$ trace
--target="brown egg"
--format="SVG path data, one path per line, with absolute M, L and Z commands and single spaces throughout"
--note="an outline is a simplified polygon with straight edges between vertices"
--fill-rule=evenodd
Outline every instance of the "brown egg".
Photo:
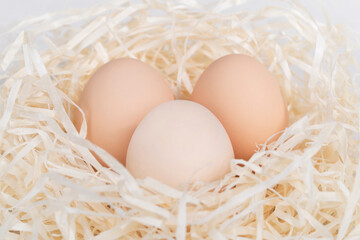
M 262 144 L 271 136 L 287 127 L 288 123 L 288 113 L 285 100 L 283 96 L 278 82 L 265 66 L 252 57 L 239 54 L 232 54 L 220 58 L 214 62 L 205 70 L 196 84 L 190 99 L 206 107 L 218 118 L 225 128 L 231 140 L 236 158 L 249 159 L 257 149 L 257 145 Z M 272 140 L 276 139 L 281 135 L 279 133 Z
M 88 126 L 87 139 L 106 150 L 116 158 L 120 162 L 125 165 L 127 149 L 132 135 L 142 118 L 156 106 L 160 104 L 174 99 L 172 91 L 162 75 L 150 66 L 136 59 L 122 58 L 108 63 L 99 68 L 87 83 L 83 91 L 78 104 L 83 110 L 85 114 Z M 74 117 L 74 123 L 79 132 L 83 120 L 80 112 L 76 111 Z M 97 157 L 100 163 L 105 166 L 105 164 Z
M 221 179 L 226 174 L 230 171 L 230 161 L 234 158 L 234 154 L 230 140 L 224 128 L 220 122 L 208 109 L 201 105 L 188 100 L 174 100 L 159 105 L 143 118 L 136 129 L 131 139 L 127 154 L 127 168 L 135 178 L 142 178 L 151 177 L 180 190 L 187 183 L 191 183 L 196 181 L 209 182 Z

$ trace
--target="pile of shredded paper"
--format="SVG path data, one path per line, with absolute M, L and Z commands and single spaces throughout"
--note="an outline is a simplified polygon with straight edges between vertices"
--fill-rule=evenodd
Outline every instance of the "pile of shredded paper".
M 206 6 L 197 1 L 176 1 L 146 0 L 139 2 L 124 0 L 85 9 L 59 12 L 28 19 L 1 30 L 0 38 L 8 43 L 0 57 L 0 239 L 16 239 L 223 239 L 360 239 L 360 141 L 359 137 L 360 69 L 359 62 L 360 36 L 345 26 L 316 22 L 306 9 L 294 1 L 268 1 L 268 5 L 252 10 L 232 7 L 245 1 L 223 0 Z M 249 161 L 231 159 L 231 172 L 215 183 L 195 183 L 181 192 L 153 179 L 134 179 L 123 166 L 104 150 L 85 139 L 86 124 L 79 134 L 72 123 L 72 112 L 78 108 L 76 103 L 85 84 L 98 67 L 112 59 L 123 57 L 138 58 L 164 73 L 178 99 L 187 99 L 201 73 L 214 60 L 229 53 L 241 53 L 257 57 L 276 76 L 286 97 L 291 123 L 279 139 L 269 145 L 262 145 Z M 104 168 L 97 162 L 90 150 L 99 155 L 111 168 Z

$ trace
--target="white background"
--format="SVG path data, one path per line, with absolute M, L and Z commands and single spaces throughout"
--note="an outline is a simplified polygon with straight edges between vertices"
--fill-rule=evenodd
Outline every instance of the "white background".
M 28 17 L 41 15 L 50 12 L 66 10 L 72 8 L 82 8 L 92 6 L 96 4 L 109 2 L 112 0 L 0 0 L 0 33 L 2 28 Z M 323 22 L 326 20 L 321 9 L 321 3 L 325 8 L 333 24 L 343 23 L 351 27 L 360 33 L 360 0 L 301 0 L 300 2 L 310 11 L 315 18 Z M 245 6 L 241 6 L 240 8 L 255 8 L 269 3 L 269 1 L 259 0 L 249 0 Z M 214 0 L 197 0 L 203 3 L 215 2 Z

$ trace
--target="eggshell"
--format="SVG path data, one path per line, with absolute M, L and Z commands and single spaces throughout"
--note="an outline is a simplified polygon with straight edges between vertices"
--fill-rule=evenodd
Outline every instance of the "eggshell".
M 262 144 L 272 135 L 284 129 L 288 124 L 288 114 L 286 102 L 283 96 L 278 82 L 265 66 L 252 57 L 239 54 L 231 54 L 218 59 L 207 68 L 200 77 L 194 88 L 191 99 L 209 109 L 218 118 L 225 128 L 231 140 L 234 150 L 236 158 L 249 159 L 257 149 L 257 145 Z M 278 133 L 273 140 L 280 136 Z
M 161 74 L 150 66 L 138 60 L 129 58 L 123 58 L 109 62 L 98 69 L 88 82 L 85 87 L 78 103 L 85 113 L 88 126 L 87 139 L 101 147 L 107 151 L 125 165 L 127 148 L 132 135 L 136 127 L 141 120 L 151 109 L 160 104 L 174 99 L 172 91 Z M 74 122 L 77 129 L 81 129 L 82 117 L 79 111 L 75 111 Z M 105 165 L 103 161 L 97 157 L 101 164 Z
M 174 100 L 160 105 L 155 108 L 140 122 L 133 135 L 130 142 L 127 154 L 127 169 L 132 173 L 134 177 L 140 178 L 151 177 L 171 186 L 176 188 L 180 188 L 188 182 L 199 181 L 207 182 L 217 180 L 221 178 L 230 171 L 230 160 L 234 158 L 234 154 L 230 140 L 224 128 L 216 117 L 207 109 L 199 104 L 185 100 Z

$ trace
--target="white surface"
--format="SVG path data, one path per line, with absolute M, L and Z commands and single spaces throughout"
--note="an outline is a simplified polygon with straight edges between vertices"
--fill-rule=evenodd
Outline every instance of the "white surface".
M 0 0 L 0 27 L 4 27 L 28 17 L 41 15 L 50 12 L 66 10 L 72 8 L 82 8 L 92 6 L 96 4 L 109 2 L 112 0 Z M 326 9 L 333 24 L 343 23 L 360 32 L 360 1 L 356 0 L 302 0 L 301 2 L 313 15 L 317 19 L 324 23 L 325 19 L 319 3 L 323 2 L 323 5 Z M 269 3 L 269 1 L 259 0 L 248 0 L 248 3 L 243 6 L 238 7 L 240 8 L 257 8 Z M 202 3 L 206 3 L 207 7 L 212 2 L 216 2 L 216 0 L 197 0 Z

